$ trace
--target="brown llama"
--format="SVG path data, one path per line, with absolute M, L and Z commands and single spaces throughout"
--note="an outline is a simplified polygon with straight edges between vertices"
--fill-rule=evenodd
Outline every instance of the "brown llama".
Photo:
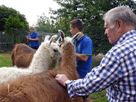
M 39 74 L 32 75 L 21 77 L 11 81 L 9 81 L 5 83 L 0 84 L 0 101 L 3 102 L 83 102 L 82 98 L 80 97 L 74 97 L 74 99 L 71 99 L 69 96 L 67 91 L 65 87 L 61 86 L 55 79 L 55 76 L 60 73 L 62 74 L 66 74 L 70 80 L 74 80 L 79 78 L 77 74 L 76 67 L 76 66 L 75 48 L 71 40 L 72 39 L 67 37 L 64 39 L 64 43 L 62 43 L 61 48 L 62 53 L 61 58 L 60 67 L 57 69 L 49 70 L 45 72 L 43 72 Z
M 11 53 L 11 57 L 12 65 L 15 66 L 16 64 L 16 67 L 26 68 L 29 67 L 30 64 L 32 60 L 33 56 L 36 51 L 37 50 L 32 49 L 32 48 L 25 44 L 21 43 L 22 44 L 16 44 L 14 47 L 14 48 Z

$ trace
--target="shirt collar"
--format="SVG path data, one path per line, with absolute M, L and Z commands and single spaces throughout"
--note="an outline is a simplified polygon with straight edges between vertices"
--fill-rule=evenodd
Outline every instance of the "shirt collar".
M 86 36 L 86 34 L 85 34 L 78 40 L 77 38 L 76 41 L 78 42 L 82 41 Z
M 121 37 L 119 39 L 116 44 L 122 43 L 123 41 L 134 35 L 136 35 L 136 31 L 134 30 L 130 30 L 132 31 L 129 31 L 126 33 Z

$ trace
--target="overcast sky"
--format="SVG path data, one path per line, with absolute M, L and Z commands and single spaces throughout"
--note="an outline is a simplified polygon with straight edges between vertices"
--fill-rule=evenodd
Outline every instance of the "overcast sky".
M 14 9 L 15 9 L 15 10 L 20 12 L 20 14 L 24 14 L 26 18 L 29 23 L 30 26 L 32 26 L 36 24 L 38 16 L 41 16 L 44 12 L 45 14 L 45 16 L 50 17 L 51 15 L 49 13 L 49 7 L 50 7 L 54 10 L 56 10 L 61 7 L 57 4 L 57 3 L 52 0 L 0 0 L 0 6 L 3 5 L 7 6 L 5 7 L 10 7 Z
M 56 10 L 61 7 L 57 4 L 57 3 L 52 0 L 0 0 L 0 6 L 3 5 L 7 6 L 5 7 L 10 7 L 14 9 L 15 9 L 15 10 L 20 12 L 20 14 L 24 14 L 26 18 L 29 23 L 30 26 L 32 26 L 36 24 L 38 16 L 41 16 L 44 12 L 45 14 L 45 16 L 50 17 L 51 15 L 49 13 L 49 7 L 50 7 L 54 10 Z M 133 0 L 135 1 L 136 1 L 136 0 Z

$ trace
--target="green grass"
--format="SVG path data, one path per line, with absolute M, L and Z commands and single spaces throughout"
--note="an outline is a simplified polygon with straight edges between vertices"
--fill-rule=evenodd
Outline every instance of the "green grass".
M 106 95 L 106 90 L 102 90 L 104 91 L 94 93 L 89 95 L 90 98 L 92 102 L 108 102 Z M 105 56 L 102 54 L 98 54 L 97 56 L 93 56 L 92 64 L 92 68 L 93 68 L 99 65 L 101 61 L 101 59 Z
M 12 66 L 11 58 L 10 53 L 0 53 L 0 67 L 8 67 Z
M 110 102 L 108 101 L 106 96 L 103 96 L 105 97 L 99 98 L 98 99 L 91 101 L 94 102 Z
M 103 91 L 94 93 L 89 95 L 89 96 L 92 101 L 93 102 L 108 102 L 106 95 L 106 91 L 105 90 Z
M 108 102 L 107 98 L 106 97 L 106 91 L 105 90 L 103 91 L 91 94 L 89 96 L 91 100 L 91 102 Z M 11 57 L 10 52 L 6 53 L 0 53 L 0 67 L 8 67 L 12 66 Z M 92 68 L 99 65 L 100 62 L 103 57 L 104 56 L 100 54 L 97 56 L 93 56 L 93 62 L 92 63 L 93 67 Z

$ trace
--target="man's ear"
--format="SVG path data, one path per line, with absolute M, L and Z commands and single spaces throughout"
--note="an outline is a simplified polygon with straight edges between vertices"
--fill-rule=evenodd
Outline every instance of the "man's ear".
M 117 26 L 118 28 L 123 27 L 123 22 L 120 20 L 117 21 Z
M 78 32 L 80 32 L 78 28 L 77 27 L 73 28 Z
M 116 24 L 117 24 L 118 33 L 119 32 L 123 32 L 121 31 L 125 28 L 124 27 L 123 25 L 124 25 L 122 21 L 120 20 L 118 20 Z

